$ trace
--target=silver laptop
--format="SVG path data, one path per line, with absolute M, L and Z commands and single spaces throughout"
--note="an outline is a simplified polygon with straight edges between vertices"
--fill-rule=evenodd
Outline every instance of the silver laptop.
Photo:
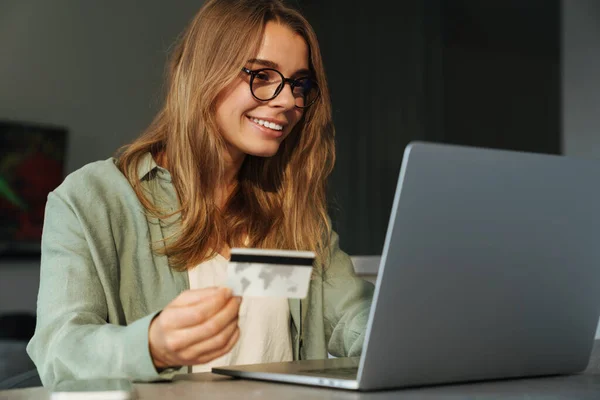
M 504 378 L 575 373 L 586 368 L 592 348 L 600 310 L 600 163 L 564 157 L 436 144 L 412 143 L 406 148 L 393 203 L 363 349 L 362 357 L 213 368 L 213 372 L 237 377 L 359 390 L 367 390 Z

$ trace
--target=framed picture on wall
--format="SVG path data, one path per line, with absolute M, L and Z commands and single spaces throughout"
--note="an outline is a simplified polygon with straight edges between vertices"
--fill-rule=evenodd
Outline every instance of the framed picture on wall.
M 68 132 L 66 128 L 21 122 L 0 120 L 0 258 L 9 257 L 38 257 L 40 253 L 43 222 L 47 195 L 59 185 L 64 178 Z

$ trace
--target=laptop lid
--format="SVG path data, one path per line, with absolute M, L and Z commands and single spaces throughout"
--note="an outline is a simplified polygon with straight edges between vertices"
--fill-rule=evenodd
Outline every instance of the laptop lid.
M 426 143 L 411 143 L 406 149 L 393 204 L 358 375 L 359 388 L 363 390 L 404 386 L 577 372 L 586 367 L 593 343 L 600 310 L 600 198 L 600 163 L 556 156 Z

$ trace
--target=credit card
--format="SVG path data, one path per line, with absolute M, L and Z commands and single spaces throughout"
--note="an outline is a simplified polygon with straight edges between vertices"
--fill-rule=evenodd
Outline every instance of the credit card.
M 231 248 L 231 258 L 228 264 L 228 277 L 227 284 L 236 296 L 278 297 L 295 298 L 305 298 L 308 292 L 315 256 L 315 252 L 305 251 L 260 249 L 246 248 Z

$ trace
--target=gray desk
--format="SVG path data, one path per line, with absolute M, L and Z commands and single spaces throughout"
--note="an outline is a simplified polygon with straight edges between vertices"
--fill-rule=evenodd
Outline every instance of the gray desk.
M 391 399 L 461 399 L 466 398 L 489 399 L 600 399 L 600 340 L 595 343 L 589 366 L 583 374 L 542 378 L 511 380 L 454 385 L 365 393 L 254 381 L 238 380 L 208 373 L 181 375 L 175 381 L 166 383 L 136 384 L 138 398 L 162 400 L 178 399 L 220 399 L 224 398 L 249 399 Z M 35 399 L 49 399 L 49 392 L 41 387 L 35 388 L 0 391 L 0 400 Z

